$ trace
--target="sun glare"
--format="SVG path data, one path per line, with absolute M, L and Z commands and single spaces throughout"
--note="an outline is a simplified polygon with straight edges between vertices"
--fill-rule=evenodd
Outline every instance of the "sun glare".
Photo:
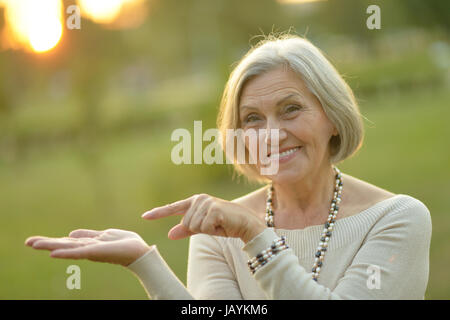
M 76 0 L 81 10 L 83 16 L 97 23 L 102 24 L 107 28 L 116 28 L 120 29 L 125 28 L 132 28 L 140 25 L 145 19 L 147 15 L 147 0 Z
M 63 35 L 63 31 L 65 24 L 65 13 L 62 0 L 0 0 L 0 7 L 4 7 L 5 25 L 0 34 L 0 49 L 6 49 L 25 50 L 37 53 L 41 53 L 46 52 L 54 48 L 60 41 Z M 103 24 L 105 28 L 116 28 L 121 29 L 137 27 L 144 21 L 147 15 L 146 0 L 77 0 L 76 4 L 79 6 L 82 15 L 96 23 Z
M 90 0 L 77 0 L 77 1 L 84 16 L 85 16 L 97 23 L 101 23 L 105 24 L 113 22 L 117 18 L 120 13 L 122 5 L 127 0 L 98 0 L 94 1 Z
M 10 48 L 15 49 L 24 48 L 39 53 L 48 51 L 55 47 L 61 39 L 63 31 L 62 14 L 62 4 L 60 0 L 42 0 L 38 1 L 34 0 L 4 0 L 3 3 L 5 7 L 5 19 L 6 25 L 3 31 L 2 43 L 4 48 Z

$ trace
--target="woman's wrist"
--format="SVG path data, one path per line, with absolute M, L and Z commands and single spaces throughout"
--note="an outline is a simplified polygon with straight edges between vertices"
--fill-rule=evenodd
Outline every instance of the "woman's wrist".
M 154 246 L 155 245 L 151 246 L 146 245 L 139 248 L 139 249 L 134 257 L 125 263 L 123 265 L 126 267 L 128 267 L 135 262 L 140 259 L 144 256 L 150 251 L 151 251 Z
M 262 267 L 275 257 L 278 253 L 284 250 L 289 248 L 285 241 L 286 240 L 284 236 L 275 239 L 270 246 L 260 252 L 255 256 L 248 260 L 248 265 L 252 274 L 253 274 Z
M 250 225 L 249 226 L 246 231 L 241 238 L 242 241 L 246 244 L 262 232 L 266 229 L 266 226 L 259 221 L 258 222 Z

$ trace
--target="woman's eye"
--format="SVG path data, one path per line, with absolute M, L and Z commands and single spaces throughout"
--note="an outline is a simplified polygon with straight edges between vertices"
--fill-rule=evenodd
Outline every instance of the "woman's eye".
M 291 106 L 287 106 L 285 110 L 287 114 L 288 113 L 294 112 L 300 109 L 300 107 L 295 105 L 289 105 Z
M 252 114 L 250 115 L 245 118 L 245 122 L 247 123 L 255 121 L 259 119 L 256 115 Z

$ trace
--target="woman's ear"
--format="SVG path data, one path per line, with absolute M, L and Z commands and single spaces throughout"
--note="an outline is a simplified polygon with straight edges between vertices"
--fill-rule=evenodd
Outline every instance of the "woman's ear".
M 334 136 L 338 136 L 339 134 L 336 128 L 334 127 L 332 135 Z

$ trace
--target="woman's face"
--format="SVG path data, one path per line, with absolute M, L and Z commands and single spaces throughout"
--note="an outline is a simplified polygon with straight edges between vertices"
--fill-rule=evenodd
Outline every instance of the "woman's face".
M 336 135 L 337 131 L 325 114 L 319 101 L 309 90 L 301 78 L 290 69 L 281 67 L 258 76 L 248 81 L 242 91 L 239 108 L 240 126 L 245 131 L 252 128 L 256 130 L 265 129 L 270 133 L 270 129 L 279 129 L 279 141 L 271 141 L 270 136 L 262 135 L 258 137 L 260 143 L 266 143 L 269 159 L 278 159 L 278 171 L 275 175 L 267 176 L 271 180 L 278 183 L 296 180 L 310 172 L 329 163 L 329 142 L 332 135 Z M 278 144 L 279 155 L 270 154 L 271 146 Z M 258 159 L 256 166 L 261 169 L 261 159 Z M 244 143 L 249 149 L 249 140 Z

